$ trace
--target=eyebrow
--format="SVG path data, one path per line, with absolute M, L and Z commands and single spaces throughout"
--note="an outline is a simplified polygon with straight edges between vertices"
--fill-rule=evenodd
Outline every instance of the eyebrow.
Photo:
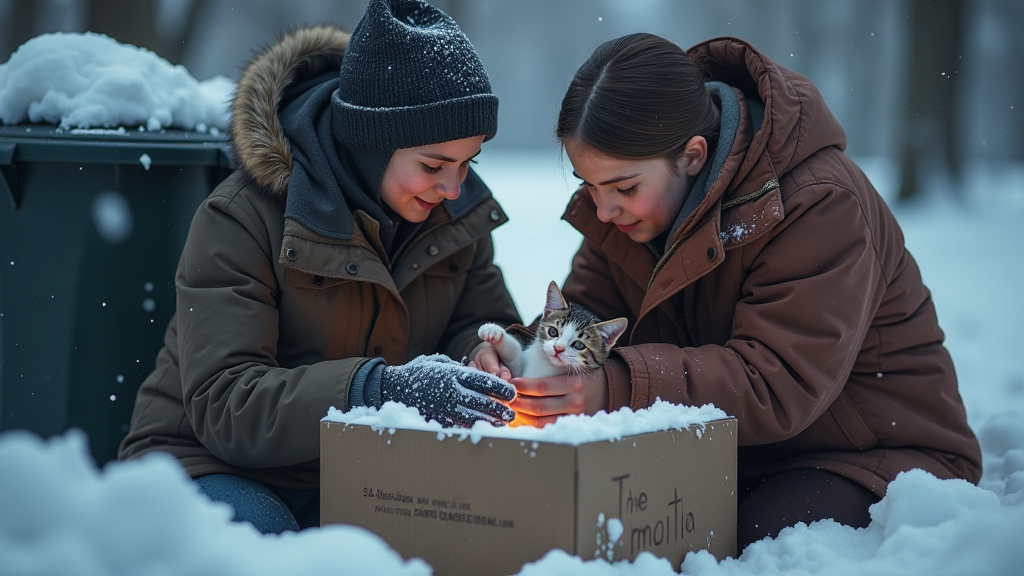
M 600 183 L 599 185 L 604 186 L 616 183 L 621 181 L 628 180 L 635 177 L 639 176 L 643 173 L 633 173 L 635 174 L 626 175 L 615 177 Z M 573 175 L 577 178 L 586 182 L 586 180 L 577 174 L 575 170 L 572 171 Z
M 453 163 L 458 161 L 457 160 L 443 155 L 429 152 L 420 152 L 419 154 L 422 156 L 433 159 L 445 162 L 449 162 Z M 474 158 L 480 154 L 482 150 L 478 150 L 470 159 Z

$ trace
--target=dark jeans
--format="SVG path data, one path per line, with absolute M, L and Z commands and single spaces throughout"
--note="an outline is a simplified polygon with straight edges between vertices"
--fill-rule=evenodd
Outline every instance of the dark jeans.
M 807 524 L 817 520 L 832 519 L 842 524 L 857 528 L 867 527 L 870 522 L 868 507 L 881 499 L 874 493 L 860 485 L 838 474 L 816 469 L 808 469 L 783 472 L 763 480 L 741 479 L 738 511 L 737 540 L 738 552 L 742 552 L 746 546 L 767 536 L 776 537 L 782 529 L 800 522 Z
M 243 477 L 227 474 L 214 474 L 194 479 L 200 491 L 211 500 L 228 504 L 234 509 L 234 522 L 249 522 L 263 534 L 278 534 L 285 531 L 297 531 L 304 528 L 319 526 L 319 489 L 291 490 L 266 486 Z

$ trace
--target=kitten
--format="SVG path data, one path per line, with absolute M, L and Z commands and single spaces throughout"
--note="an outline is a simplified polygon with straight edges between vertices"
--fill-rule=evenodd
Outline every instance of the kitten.
M 483 324 L 478 331 L 478 336 L 495 348 L 502 363 L 508 367 L 514 377 L 541 378 L 572 373 L 581 373 L 601 367 L 618 338 L 624 333 L 627 323 L 625 317 L 603 322 L 587 309 L 575 304 L 567 304 L 555 282 L 551 282 L 548 288 L 545 306 L 534 340 L 524 348 L 521 342 L 498 325 L 493 323 Z

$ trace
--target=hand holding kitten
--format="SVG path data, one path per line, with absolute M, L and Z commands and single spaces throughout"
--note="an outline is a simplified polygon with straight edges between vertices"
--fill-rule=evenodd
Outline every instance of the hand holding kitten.
M 603 367 L 612 347 L 628 326 L 625 318 L 603 321 L 585 308 L 566 302 L 555 282 L 550 282 L 545 305 L 532 342 L 523 342 L 497 324 L 485 323 L 478 330 L 478 335 L 485 343 L 478 352 L 473 366 L 507 380 L 517 388 L 518 396 L 510 405 L 518 414 L 518 421 L 535 426 L 546 425 L 564 414 L 594 413 L 608 406 L 607 376 Z
M 553 422 L 562 415 L 571 414 L 586 414 L 591 415 L 607 408 L 608 400 L 607 377 L 603 367 L 588 372 L 553 376 L 542 378 L 513 378 L 511 382 L 517 390 L 517 398 L 508 405 L 516 412 L 516 420 L 523 424 L 542 427 Z

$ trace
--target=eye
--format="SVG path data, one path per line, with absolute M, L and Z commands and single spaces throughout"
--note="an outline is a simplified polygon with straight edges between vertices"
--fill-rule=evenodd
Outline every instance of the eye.
M 635 184 L 627 189 L 617 189 L 617 191 L 627 196 L 632 196 L 637 190 L 639 184 Z
M 558 336 L 558 332 L 556 328 L 552 327 L 548 327 L 547 332 L 548 336 L 551 337 L 556 337 Z
M 429 174 L 437 174 L 443 169 L 443 165 L 441 165 L 434 167 L 421 163 L 424 171 Z
M 572 347 L 577 350 L 581 351 L 585 349 L 585 346 L 583 342 L 579 340 L 577 340 L 573 342 Z

